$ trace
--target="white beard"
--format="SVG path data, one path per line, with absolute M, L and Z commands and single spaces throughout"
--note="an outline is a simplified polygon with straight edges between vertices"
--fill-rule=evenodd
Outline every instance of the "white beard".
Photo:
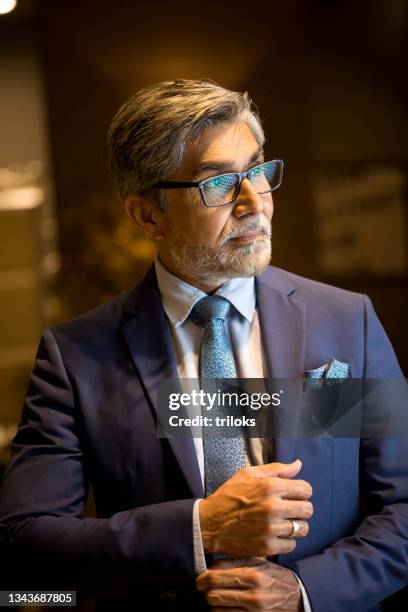
M 259 217 L 252 217 L 245 221 L 240 221 L 235 230 L 230 232 L 227 236 L 217 242 L 193 243 L 168 223 L 169 251 L 172 261 L 177 271 L 186 273 L 190 276 L 210 284 L 221 284 L 232 278 L 257 276 L 265 270 L 271 260 L 271 225 L 262 224 Z M 247 244 L 239 244 L 230 239 L 251 230 L 263 230 L 264 237 Z

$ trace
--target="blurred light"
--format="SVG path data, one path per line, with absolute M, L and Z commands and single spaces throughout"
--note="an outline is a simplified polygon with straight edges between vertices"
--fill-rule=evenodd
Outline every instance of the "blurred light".
M 11 441 L 17 431 L 17 427 L 15 423 L 6 423 L 4 424 L 0 424 L 0 447 L 3 447 L 8 445 Z
M 11 189 L 0 190 L 0 211 L 11 211 L 32 209 L 41 205 L 44 201 L 45 194 L 43 189 L 39 187 L 26 187 L 22 187 Z
M 56 320 L 61 316 L 62 309 L 62 305 L 61 301 L 58 297 L 54 296 L 48 296 L 45 300 L 43 307 L 44 307 L 44 316 L 46 317 L 47 321 Z
M 17 0 L 0 0 L 0 14 L 5 14 L 9 13 L 14 10 L 17 4 Z
M 50 275 L 55 274 L 59 270 L 61 266 L 61 262 L 59 254 L 55 250 L 45 255 L 43 259 L 43 268 L 46 273 Z

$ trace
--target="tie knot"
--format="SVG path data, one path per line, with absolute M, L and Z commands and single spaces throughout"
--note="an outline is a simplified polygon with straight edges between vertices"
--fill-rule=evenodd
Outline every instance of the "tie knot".
M 197 320 L 200 323 L 204 325 L 212 319 L 220 319 L 224 321 L 228 316 L 229 314 L 231 304 L 228 300 L 220 296 L 212 295 L 203 298 L 196 303 L 192 312 L 193 318 Z

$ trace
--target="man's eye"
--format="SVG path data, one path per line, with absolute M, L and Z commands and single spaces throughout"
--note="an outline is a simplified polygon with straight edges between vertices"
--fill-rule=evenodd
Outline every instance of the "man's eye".
M 210 189 L 229 189 L 234 183 L 234 177 L 232 176 L 221 176 L 219 177 L 215 177 L 210 180 L 207 184 Z

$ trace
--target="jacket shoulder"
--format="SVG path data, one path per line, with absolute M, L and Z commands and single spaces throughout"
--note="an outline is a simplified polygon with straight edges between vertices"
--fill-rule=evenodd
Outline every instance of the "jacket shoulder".
M 52 327 L 52 330 L 58 333 L 68 333 L 80 330 L 101 329 L 105 331 L 111 328 L 117 329 L 118 325 L 123 321 L 127 314 L 136 315 L 142 305 L 146 306 L 157 297 L 157 281 L 154 270 L 154 266 L 151 266 L 143 278 L 135 286 L 122 292 L 106 302 L 68 321 Z
M 343 306 L 349 304 L 362 306 L 365 296 L 360 293 L 348 290 L 319 281 L 304 277 L 274 266 L 269 266 L 267 270 L 257 278 L 257 282 L 268 286 L 272 289 L 282 293 L 287 296 L 294 295 L 297 299 L 301 299 L 307 302 L 312 302 L 316 300 L 326 301 Z
M 104 303 L 69 320 L 50 327 L 52 331 L 57 334 L 62 333 L 62 334 L 93 328 L 102 328 L 106 329 L 114 325 L 122 318 L 125 306 L 130 301 L 132 296 L 137 290 L 137 286 L 121 293 Z

